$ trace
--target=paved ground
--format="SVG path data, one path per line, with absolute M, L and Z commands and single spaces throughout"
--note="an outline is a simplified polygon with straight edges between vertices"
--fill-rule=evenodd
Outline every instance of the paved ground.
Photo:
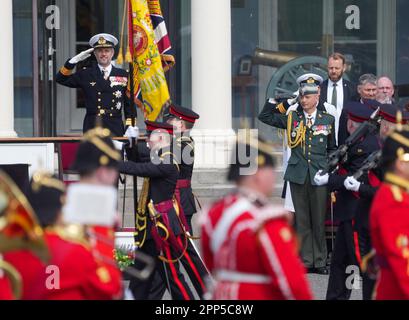
M 314 299 L 317 300 L 325 300 L 327 286 L 328 280 L 328 276 L 323 275 L 309 274 L 308 277 L 312 291 L 313 291 Z M 362 291 L 360 290 L 354 290 L 352 293 L 351 300 L 361 300 L 362 298 Z M 166 292 L 163 298 L 163 300 L 170 300 L 170 295 Z M 194 291 L 194 290 L 191 285 L 192 291 Z

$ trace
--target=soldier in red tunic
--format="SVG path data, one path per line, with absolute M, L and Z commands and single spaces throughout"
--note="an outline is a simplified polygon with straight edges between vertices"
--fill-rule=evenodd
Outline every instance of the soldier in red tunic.
M 246 143 L 240 142 L 236 144 L 234 155 L 235 159 L 230 167 L 228 178 L 236 183 L 237 190 L 214 204 L 202 218 L 202 246 L 205 263 L 214 276 L 215 282 L 211 294 L 211 299 L 249 299 L 253 300 L 284 299 L 300 299 L 307 300 L 313 298 L 306 278 L 305 269 L 298 255 L 297 239 L 289 223 L 289 214 L 280 206 L 271 204 L 269 200 L 274 187 L 274 160 L 271 154 L 271 146 L 251 137 Z
M 400 129 L 398 124 L 397 130 L 391 133 L 385 141 L 382 151 L 382 161 L 381 165 L 386 171 L 384 180 L 374 198 L 370 214 L 370 227 L 371 237 L 376 254 L 375 260 L 380 268 L 378 275 L 377 283 L 374 295 L 377 300 L 404 300 L 409 299 L 409 131 Z
M 24 186 L 24 177 L 13 172 L 10 176 L 0 170 L 0 300 L 20 299 L 22 297 L 23 281 L 21 273 L 15 266 L 8 262 L 6 258 L 8 254 L 18 251 L 26 251 L 38 261 L 40 257 L 45 262 L 49 257 L 44 235 L 44 233 L 31 207 L 26 198 L 17 185 Z M 30 264 L 27 264 L 28 268 L 29 270 Z
M 39 259 L 26 249 L 6 254 L 5 259 L 9 262 L 21 273 L 23 281 L 23 299 L 72 300 L 103 300 L 118 299 L 122 297 L 121 273 L 117 267 L 113 257 L 114 243 L 114 224 L 103 224 L 91 223 L 86 227 L 81 221 L 90 214 L 91 206 L 86 210 L 79 210 L 62 215 L 61 210 L 64 199 L 64 184 L 47 173 L 35 173 L 31 182 L 28 197 L 45 232 L 45 238 L 51 258 L 47 263 Z M 112 188 L 116 192 L 114 186 L 118 175 L 117 166 L 120 156 L 109 137 L 109 130 L 98 128 L 88 132 L 85 136 L 85 141 L 80 145 L 75 164 L 81 175 L 81 181 L 71 188 L 81 188 L 88 187 L 89 193 L 88 200 L 92 201 L 91 197 L 92 191 L 102 187 Z M 77 208 L 76 204 L 70 203 L 70 193 L 66 203 L 72 208 Z M 94 203 L 92 207 L 98 207 L 98 203 Z M 72 219 L 78 219 L 77 223 L 73 223 Z
M 20 279 L 20 275 L 15 273 L 15 269 L 3 260 L 3 259 L 0 254 L 0 300 L 12 300 L 16 298 L 14 293 L 13 293 L 10 276 L 14 274 L 15 280 L 16 280 Z

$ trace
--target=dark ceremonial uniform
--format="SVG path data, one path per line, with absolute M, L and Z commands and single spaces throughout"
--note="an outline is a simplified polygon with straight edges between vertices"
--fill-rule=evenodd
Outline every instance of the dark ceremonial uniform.
M 155 258 L 156 264 L 156 270 L 160 275 L 165 286 L 169 282 L 169 290 L 173 299 L 184 300 L 190 300 L 194 297 L 185 280 L 179 271 L 179 260 L 185 253 L 188 238 L 183 237 L 182 242 L 179 236 L 184 235 L 183 225 L 178 215 L 178 210 L 174 195 L 179 174 L 178 164 L 169 148 L 161 149 L 157 154 L 157 158 L 145 163 L 138 163 L 130 161 L 120 163 L 119 169 L 121 173 L 145 177 L 143 189 L 141 197 L 146 196 L 146 202 L 142 204 L 145 213 L 138 212 L 138 221 L 143 221 L 139 226 L 138 234 L 139 250 Z M 148 299 L 155 271 L 147 281 L 132 279 L 130 287 L 135 299 Z M 146 121 L 148 131 L 163 129 L 169 133 L 173 130 L 173 126 Z M 151 201 L 157 218 L 152 217 L 152 208 L 146 207 Z M 162 299 L 159 295 L 156 299 Z M 139 262 L 135 261 L 137 267 Z
M 176 191 L 176 195 L 180 203 L 184 215 L 186 219 L 188 230 L 191 233 L 193 233 L 192 222 L 192 217 L 197 211 L 195 203 L 195 198 L 192 189 L 191 183 L 194 164 L 194 140 L 189 136 L 184 135 L 176 137 L 176 144 L 175 148 L 178 159 L 180 166 L 180 172 L 179 177 L 177 183 Z
M 136 110 L 133 110 L 127 95 L 128 73 L 127 71 L 113 66 L 109 75 L 104 75 L 97 63 L 93 63 L 90 68 L 85 68 L 73 73 L 73 69 L 77 66 L 68 60 L 65 64 L 59 71 L 56 76 L 57 83 L 72 88 L 82 88 L 85 98 L 86 115 L 83 124 L 83 133 L 95 127 L 97 118 L 101 119 L 102 126 L 109 129 L 114 136 L 123 136 L 124 132 L 124 125 L 122 113 L 122 108 L 124 111 L 126 126 L 132 125 L 132 123 L 136 117 Z M 116 38 L 108 34 L 99 34 L 90 39 L 90 44 L 94 49 L 103 48 L 114 48 L 117 43 Z
M 194 144 L 193 139 L 187 136 L 176 137 L 175 152 L 177 156 L 180 171 L 175 190 L 175 197 L 179 206 L 179 216 L 186 230 L 190 234 L 186 236 L 189 237 L 192 235 L 192 227 L 191 220 L 193 215 L 196 211 L 195 201 L 191 186 L 191 180 L 193 168 L 194 150 Z M 192 244 L 193 238 L 188 243 L 185 255 L 180 259 L 199 297 L 203 296 L 205 289 L 204 277 L 208 274 L 206 269 L 202 261 Z M 152 298 L 162 297 L 166 288 L 160 277 L 156 275 L 150 296 Z M 184 236 L 178 238 L 179 243 L 182 243 Z
M 359 249 L 357 246 L 357 234 L 355 228 L 355 216 L 358 212 L 360 198 L 358 193 L 347 190 L 344 185 L 345 179 L 359 170 L 366 159 L 371 153 L 379 149 L 378 137 L 369 135 L 349 149 L 346 160 L 336 173 L 329 175 L 328 187 L 331 192 L 335 192 L 335 201 L 333 209 L 335 216 L 335 220 L 340 223 L 336 233 L 335 245 L 331 260 L 330 273 L 326 298 L 328 300 L 345 300 L 350 298 L 351 293 L 351 289 L 346 287 L 346 281 L 349 275 L 346 272 L 348 266 L 353 265 L 359 266 L 360 262 L 359 257 Z M 345 109 L 350 120 L 358 124 L 363 122 L 369 119 L 373 110 L 362 104 L 355 102 L 348 102 Z
M 176 153 L 178 157 L 180 166 L 180 173 L 177 185 L 176 194 L 181 205 L 190 232 L 192 235 L 193 231 L 191 220 L 196 211 L 195 198 L 192 191 L 191 183 L 194 164 L 194 157 L 195 155 L 193 138 L 190 135 L 190 128 L 185 131 L 176 134 L 176 140 L 175 145 L 176 149 Z M 167 118 L 168 122 L 174 119 L 185 122 L 185 124 L 193 127 L 195 123 L 200 117 L 199 115 L 190 109 L 189 109 L 173 104 L 169 107 Z
M 109 129 L 114 136 L 123 136 L 124 132 L 124 125 L 122 113 L 123 108 L 127 125 L 131 125 L 132 118 L 135 118 L 135 111 L 132 109 L 126 94 L 128 75 L 127 71 L 113 66 L 110 74 L 108 80 L 105 80 L 96 62 L 90 68 L 85 68 L 74 73 L 73 72 L 75 65 L 71 64 L 67 61 L 63 68 L 61 68 L 56 77 L 56 81 L 60 84 L 72 88 L 81 88 L 85 96 L 85 101 L 86 113 L 83 124 L 83 133 L 95 127 L 96 119 L 100 118 L 104 127 Z
M 192 191 L 191 182 L 194 164 L 194 142 L 189 133 L 189 128 L 187 131 L 178 133 L 176 135 L 173 146 L 175 150 L 175 154 L 178 160 L 180 172 L 175 191 L 175 197 L 179 205 L 179 215 L 190 238 L 193 233 L 192 222 L 192 218 L 196 211 L 195 198 Z M 198 253 L 193 246 L 193 239 L 189 239 L 188 245 L 186 250 L 186 254 L 180 259 L 196 291 L 201 299 L 205 290 L 204 278 L 208 273 Z M 178 121 L 183 121 L 191 127 L 200 116 L 192 110 L 172 104 L 166 117 L 168 123 L 171 123 L 174 118 Z M 159 275 L 155 276 L 153 288 L 151 292 L 151 297 L 161 297 L 166 289 Z
M 308 129 L 305 115 L 301 106 L 286 115 L 286 111 L 290 105 L 285 102 L 280 104 L 268 103 L 267 102 L 259 116 L 259 120 L 271 126 L 287 130 L 290 140 L 296 141 L 293 146 L 284 179 L 290 182 L 291 193 L 296 215 L 296 230 L 301 239 L 301 255 L 307 268 L 325 268 L 327 255 L 324 226 L 327 196 L 327 186 L 315 186 L 313 181 L 316 171 L 327 168 L 327 155 L 336 149 L 334 126 L 335 118 L 324 111 L 322 106 L 316 110 L 315 120 L 312 126 Z M 275 112 L 271 109 L 278 109 L 280 113 Z
M 348 150 L 347 160 L 339 169 L 336 174 L 331 174 L 329 178 L 328 185 L 330 191 L 336 191 L 334 207 L 335 219 L 340 222 L 336 235 L 334 251 L 331 259 L 330 274 L 327 291 L 327 300 L 345 300 L 350 298 L 351 293 L 351 289 L 346 286 L 348 275 L 346 272 L 348 266 L 353 265 L 360 266 L 360 252 L 357 240 L 358 236 L 355 227 L 355 217 L 364 208 L 360 207 L 360 197 L 359 193 L 350 191 L 345 188 L 344 183 L 347 176 L 351 176 L 359 170 L 369 155 L 379 149 L 379 144 L 377 136 L 368 135 L 355 145 Z M 357 123 L 361 123 L 369 119 L 372 110 L 366 106 L 358 103 L 350 102 L 347 106 L 348 118 Z

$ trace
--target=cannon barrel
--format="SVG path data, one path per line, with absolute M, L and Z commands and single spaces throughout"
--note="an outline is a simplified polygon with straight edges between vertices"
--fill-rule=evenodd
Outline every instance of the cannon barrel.
M 277 51 L 272 51 L 259 48 L 256 48 L 253 55 L 252 62 L 255 65 L 261 65 L 273 67 L 278 68 L 284 65 L 290 61 L 301 56 L 300 54 L 295 53 L 291 52 Z

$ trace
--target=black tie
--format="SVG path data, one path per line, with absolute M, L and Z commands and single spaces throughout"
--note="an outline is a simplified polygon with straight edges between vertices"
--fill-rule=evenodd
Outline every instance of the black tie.
M 102 69 L 102 75 L 105 80 L 107 80 L 107 75 L 108 71 L 106 69 Z
M 335 106 L 336 108 L 337 106 L 337 85 L 335 82 L 333 85 L 333 90 L 331 104 Z

